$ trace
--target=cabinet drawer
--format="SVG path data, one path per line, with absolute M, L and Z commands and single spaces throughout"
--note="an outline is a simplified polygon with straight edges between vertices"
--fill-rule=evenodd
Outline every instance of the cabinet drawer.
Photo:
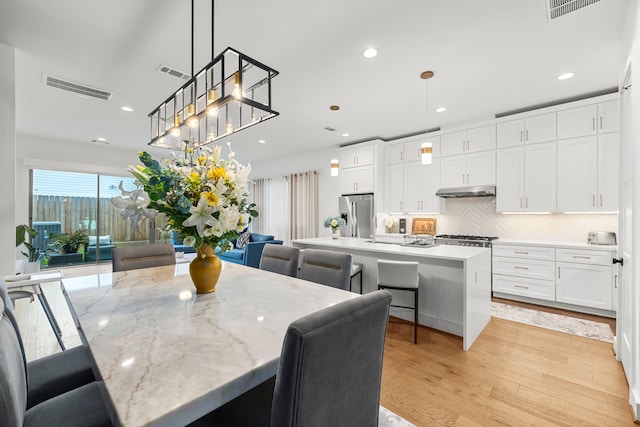
M 554 280 L 555 268 L 555 262 L 551 261 L 527 259 L 515 259 L 511 258 L 493 257 L 493 273 L 498 274 L 530 278 L 544 280 Z
M 493 256 L 534 259 L 547 260 L 555 260 L 555 249 L 547 247 L 510 246 L 509 245 L 493 245 Z
M 551 301 L 555 301 L 555 282 L 551 281 L 505 276 L 494 274 L 492 289 L 495 292 L 499 292 L 509 294 L 522 296 Z
M 580 263 L 603 265 L 607 266 L 612 264 L 612 259 L 615 254 L 614 252 L 604 251 L 572 249 L 556 249 L 556 260 L 558 261 Z

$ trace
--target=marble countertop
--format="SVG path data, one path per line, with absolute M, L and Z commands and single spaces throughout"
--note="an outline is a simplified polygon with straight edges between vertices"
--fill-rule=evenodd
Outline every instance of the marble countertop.
M 330 237 L 317 238 L 292 240 L 292 244 L 303 246 L 308 245 L 339 248 L 345 248 L 360 251 L 407 255 L 430 258 L 448 259 L 458 261 L 464 261 L 479 254 L 492 251 L 491 249 L 485 248 L 445 245 L 438 245 L 427 248 L 419 247 L 404 246 L 397 243 L 386 243 L 395 241 L 383 239 L 382 242 L 373 243 L 368 239 L 345 237 L 334 239 Z
M 599 251 L 608 251 L 613 252 L 617 251 L 617 245 L 592 245 L 587 243 L 573 242 L 551 241 L 535 240 L 499 239 L 493 241 L 491 245 L 504 245 L 527 246 L 552 247 L 556 248 L 581 249 Z
M 283 338 L 289 324 L 303 315 L 360 295 L 290 277 L 229 263 L 223 263 L 223 270 L 215 293 L 196 295 L 186 264 L 73 278 L 63 278 L 63 290 L 79 325 L 81 333 L 88 342 L 121 424 L 125 426 L 166 426 L 185 425 L 225 403 L 276 374 Z

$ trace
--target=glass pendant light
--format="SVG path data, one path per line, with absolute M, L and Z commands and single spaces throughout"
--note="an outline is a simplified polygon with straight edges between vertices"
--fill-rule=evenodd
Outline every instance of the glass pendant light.
M 426 111 L 425 118 L 426 126 L 425 137 L 426 141 L 421 144 L 421 164 L 426 165 L 432 163 L 432 158 L 433 144 L 428 141 L 428 113 L 429 109 L 428 102 L 428 82 L 434 75 L 433 71 L 425 71 L 419 76 L 426 81 Z
M 330 161 L 330 166 L 331 176 L 338 176 L 339 174 L 339 162 L 337 158 L 335 158 Z M 336 111 L 338 111 L 340 107 L 337 105 L 333 105 L 329 107 L 331 111 L 333 111 L 333 135 L 334 147 L 335 145 L 336 122 L 335 118 L 336 116 Z

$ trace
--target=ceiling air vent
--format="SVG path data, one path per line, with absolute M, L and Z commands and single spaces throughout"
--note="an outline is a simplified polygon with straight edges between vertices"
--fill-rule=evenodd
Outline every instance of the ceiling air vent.
M 71 82 L 54 77 L 45 75 L 45 85 L 71 92 L 84 96 L 104 100 L 109 100 L 112 94 L 111 92 L 86 86 L 81 84 Z
M 591 5 L 601 0 L 547 0 L 545 1 L 547 8 L 547 20 L 549 21 L 555 19 L 559 17 L 576 11 L 582 8 Z
M 158 69 L 158 71 L 180 78 L 184 80 L 188 80 L 192 77 L 190 75 L 182 72 L 173 68 L 164 65 L 160 65 Z

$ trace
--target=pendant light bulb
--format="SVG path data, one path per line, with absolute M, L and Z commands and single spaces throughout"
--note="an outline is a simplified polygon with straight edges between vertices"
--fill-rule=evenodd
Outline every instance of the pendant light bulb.
M 339 163 L 338 159 L 332 159 L 330 164 L 330 168 L 331 176 L 338 176 L 339 174 Z
M 232 96 L 237 99 L 239 99 L 243 96 L 242 92 L 240 88 L 239 77 L 239 73 L 235 73 L 234 80 L 234 88 L 232 91 Z

